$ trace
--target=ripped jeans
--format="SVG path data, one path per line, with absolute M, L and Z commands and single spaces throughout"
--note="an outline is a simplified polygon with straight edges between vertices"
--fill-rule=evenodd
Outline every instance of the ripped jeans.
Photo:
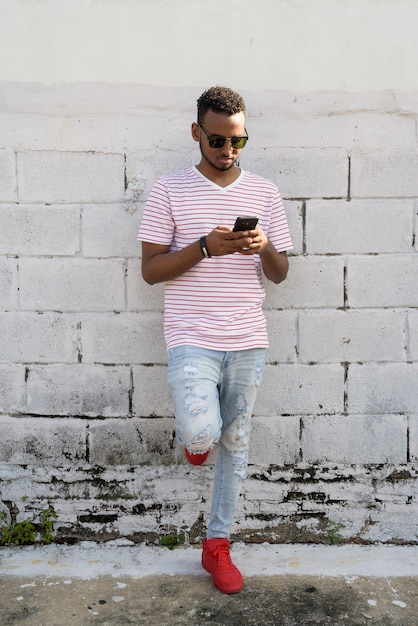
M 207 532 L 207 538 L 219 537 L 229 538 L 230 528 L 235 514 L 242 481 L 246 478 L 247 470 L 252 412 L 264 370 L 265 348 L 259 348 L 237 351 L 217 351 L 189 345 L 169 349 L 168 354 L 168 383 L 170 387 L 175 408 L 176 424 L 176 435 L 179 443 L 193 453 L 203 453 L 217 444 L 217 450 L 211 511 Z

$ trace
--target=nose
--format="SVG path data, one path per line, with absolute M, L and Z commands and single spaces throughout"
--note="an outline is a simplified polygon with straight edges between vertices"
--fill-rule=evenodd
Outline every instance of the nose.
M 228 154 L 235 149 L 233 148 L 231 138 L 226 138 L 226 140 L 223 147 L 222 146 L 222 150 L 228 153 Z

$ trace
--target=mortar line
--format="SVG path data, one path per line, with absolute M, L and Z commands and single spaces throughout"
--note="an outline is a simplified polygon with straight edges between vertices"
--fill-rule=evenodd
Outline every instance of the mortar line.
M 302 220 L 302 255 L 306 255 L 306 203 L 305 199 L 302 203 L 302 216 L 301 214 Z
M 351 154 L 349 151 L 348 156 L 348 178 L 347 197 L 347 201 L 350 202 L 351 200 Z
M 15 167 L 16 187 L 16 203 L 18 204 L 20 203 L 19 190 L 19 185 L 18 166 L 18 155 L 17 150 L 14 151 Z
M 411 462 L 410 453 L 410 418 L 411 417 L 407 416 L 407 420 L 406 437 L 406 462 L 409 463 Z

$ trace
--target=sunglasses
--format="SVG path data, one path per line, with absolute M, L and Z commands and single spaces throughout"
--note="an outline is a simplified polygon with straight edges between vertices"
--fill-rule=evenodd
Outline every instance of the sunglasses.
M 200 124 L 198 124 L 200 129 L 207 138 L 209 147 L 216 150 L 221 149 L 225 145 L 226 141 L 230 141 L 232 149 L 240 149 L 244 148 L 249 138 L 247 133 L 247 136 L 242 136 L 226 137 L 214 134 L 210 135 L 204 130 Z

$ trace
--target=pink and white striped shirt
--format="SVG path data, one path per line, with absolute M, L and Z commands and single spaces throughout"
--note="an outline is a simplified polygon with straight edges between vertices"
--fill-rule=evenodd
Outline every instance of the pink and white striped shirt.
M 261 261 L 259 255 L 246 256 L 237 253 L 220 257 L 204 258 L 195 266 L 176 279 L 168 281 L 165 286 L 165 309 L 164 332 L 167 348 L 188 344 L 216 350 L 231 351 L 268 346 L 266 323 L 262 307 L 265 295 L 262 279 Z M 169 246 L 172 252 L 188 246 L 220 225 L 232 227 L 238 215 L 256 215 L 259 219 L 259 225 L 279 252 L 291 249 L 292 245 L 287 221 L 278 188 L 271 182 L 261 177 L 242 170 L 238 179 L 223 189 L 205 177 L 194 166 L 161 178 L 156 182 L 147 200 L 138 235 L 138 240 Z

